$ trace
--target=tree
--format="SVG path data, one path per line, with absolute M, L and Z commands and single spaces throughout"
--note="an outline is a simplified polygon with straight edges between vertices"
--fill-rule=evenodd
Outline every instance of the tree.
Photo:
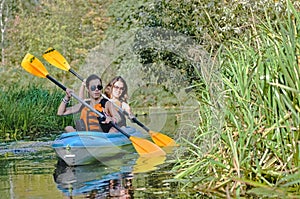
M 1 62 L 3 66 L 4 64 L 4 35 L 6 28 L 5 24 L 6 18 L 4 16 L 4 12 L 5 12 L 4 8 L 5 0 L 2 0 L 0 6 L 0 20 L 1 36 Z

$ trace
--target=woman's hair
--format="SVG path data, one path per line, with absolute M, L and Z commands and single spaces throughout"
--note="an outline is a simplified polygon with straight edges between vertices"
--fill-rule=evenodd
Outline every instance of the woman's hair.
M 128 89 L 126 81 L 120 76 L 116 76 L 118 77 L 113 78 L 107 85 L 104 90 L 105 95 L 109 98 L 113 97 L 111 95 L 114 84 L 118 81 L 121 81 L 123 83 L 124 89 L 120 97 L 120 101 L 122 102 L 126 102 L 127 104 L 128 96 Z
M 90 84 L 91 81 L 95 79 L 98 79 L 100 82 L 102 87 L 102 81 L 100 77 L 94 74 L 90 75 L 86 80 L 86 87 L 89 88 Z

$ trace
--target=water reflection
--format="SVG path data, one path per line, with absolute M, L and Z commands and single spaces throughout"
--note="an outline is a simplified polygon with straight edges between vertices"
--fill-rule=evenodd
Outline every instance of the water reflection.
M 83 166 L 69 167 L 60 163 L 60 161 L 57 165 L 53 176 L 59 190 L 68 198 L 72 198 L 75 196 L 83 196 L 86 198 L 114 198 L 125 199 L 133 198 L 134 191 L 133 187 L 134 175 L 138 173 L 142 173 L 152 171 L 165 162 L 166 158 L 165 156 L 149 157 L 139 157 L 136 155 L 128 154 L 121 157 L 116 157 L 110 160 L 96 164 Z

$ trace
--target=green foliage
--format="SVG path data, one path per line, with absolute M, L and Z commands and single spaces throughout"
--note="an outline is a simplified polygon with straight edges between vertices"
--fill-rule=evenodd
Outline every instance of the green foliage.
M 73 65 L 75 69 L 78 69 L 79 65 L 83 63 L 89 49 L 98 45 L 104 39 L 104 31 L 107 27 L 109 21 L 105 14 L 105 3 L 97 1 L 87 1 L 83 0 L 77 1 L 65 0 L 53 1 L 41 0 L 43 1 L 18 1 L 10 10 L 10 17 L 7 23 L 7 29 L 5 36 L 4 55 L 6 59 L 5 65 L 1 66 L 2 70 L 9 73 L 14 77 L 9 80 L 12 82 L 20 81 L 21 74 L 14 70 L 20 68 L 20 63 L 25 54 L 29 52 L 40 58 L 42 54 L 47 48 L 52 47 L 56 48 L 62 52 L 69 62 Z M 55 69 L 53 73 L 65 80 L 65 75 L 59 75 Z M 7 1 L 7 6 L 10 6 L 13 2 Z
M 213 48 L 217 49 L 221 44 L 225 44 L 231 38 L 242 38 L 246 35 L 252 32 L 255 25 L 258 19 L 265 19 L 266 15 L 271 19 L 275 18 L 276 14 L 284 15 L 286 4 L 285 6 L 285 1 L 232 1 L 216 1 L 206 0 L 202 1 L 192 0 L 174 0 L 170 1 L 166 0 L 162 0 L 158 1 L 148 1 L 148 4 L 141 6 L 137 12 L 133 16 L 138 22 L 142 26 L 156 27 L 159 26 L 168 29 L 177 31 L 183 34 L 191 36 L 207 49 Z
M 55 114 L 63 96 L 62 92 L 56 90 L 52 92 L 42 89 L 41 87 L 33 86 L 26 87 L 14 85 L 15 86 L 10 86 L 8 90 L 2 90 L 0 96 L 0 101 L 1 105 L 0 112 L 0 135 L 2 139 L 11 140 L 15 140 L 27 138 L 28 139 L 36 139 L 43 136 L 62 131 L 67 124 L 73 124 L 73 117 L 60 117 Z
M 5 47 L 7 61 L 0 71 L 5 74 L 3 85 L 26 79 L 31 81 L 31 77 L 19 71 L 19 64 L 26 51 L 39 55 L 50 46 L 57 48 L 70 62 L 75 70 L 82 65 L 83 59 L 92 48 L 99 52 L 100 42 L 105 38 L 113 47 L 109 50 L 106 45 L 103 49 L 110 62 L 106 65 L 114 66 L 114 73 L 128 71 L 136 85 L 142 81 L 147 82 L 139 87 L 144 88 L 133 93 L 134 100 L 131 105 L 138 106 L 147 105 L 164 106 L 181 104 L 166 93 L 176 91 L 180 88 L 188 88 L 193 90 L 200 106 L 199 114 L 200 124 L 195 130 L 191 139 L 182 139 L 182 144 L 187 146 L 186 155 L 178 159 L 178 166 L 173 169 L 182 171 L 175 178 L 185 178 L 184 187 L 191 187 L 200 192 L 219 192 L 222 197 L 239 197 L 248 193 L 257 197 L 272 195 L 271 190 L 263 194 L 260 188 L 271 187 L 278 188 L 278 194 L 284 187 L 287 192 L 299 192 L 299 177 L 296 173 L 299 167 L 299 85 L 299 24 L 299 1 L 259 1 L 175 0 L 123 1 L 119 0 L 109 1 L 49 1 L 9 1 L 13 3 Z M 32 136 L 41 131 L 61 130 L 69 120 L 57 123 L 55 114 L 59 101 L 54 102 L 48 99 L 62 99 L 60 95 L 40 89 L 30 88 L 26 95 L 17 89 L 1 95 L 1 132 L 11 135 Z M 69 80 L 69 76 L 59 71 L 54 74 L 64 81 Z M 221 130 L 217 127 L 219 121 L 224 123 Z M 96 66 L 102 61 L 93 57 Z M 221 109 L 223 115 L 218 115 L 217 109 Z M 13 106 L 7 102 L 18 102 Z M 85 67 L 80 71 L 88 71 Z M 46 111 L 45 107 L 51 108 Z
M 199 57 L 206 61 L 200 65 L 204 67 L 209 64 L 210 55 L 202 48 L 190 37 L 178 33 L 174 31 L 160 28 L 146 28 L 139 31 L 135 34 L 135 38 L 133 46 L 133 52 L 137 54 L 140 58 L 139 60 L 143 66 L 142 70 L 145 75 L 144 80 L 147 82 L 151 81 L 148 75 L 155 76 L 155 84 L 162 84 L 167 85 L 168 89 L 178 91 L 181 87 L 186 87 L 192 83 L 201 79 L 195 71 L 200 70 L 198 65 L 200 64 Z M 171 80 L 172 85 L 169 84 Z
M 151 107 L 178 107 L 180 103 L 176 97 L 176 96 L 170 94 L 170 92 L 164 88 L 159 86 L 155 84 L 156 85 L 150 85 L 143 87 L 138 90 L 137 90 L 132 94 L 132 98 L 136 100 L 131 102 L 130 106 L 132 106 L 136 108 Z
M 231 38 L 241 39 L 243 41 L 248 38 L 246 35 L 252 36 L 257 34 L 255 28 L 259 21 L 266 19 L 267 15 L 272 21 L 278 14 L 280 18 L 285 16 L 286 6 L 285 1 L 246 1 L 211 1 L 177 0 L 169 1 L 165 0 L 153 1 L 115 1 L 108 7 L 113 26 L 109 26 L 108 37 L 119 38 L 126 32 L 134 32 L 134 39 L 131 44 L 134 52 L 139 58 L 139 64 L 142 64 L 142 70 L 144 75 L 139 77 L 145 81 L 167 85 L 168 89 L 175 90 L 179 87 L 186 87 L 203 78 L 197 74 L 202 67 L 211 67 L 211 61 L 205 61 L 201 64 L 199 60 L 208 60 L 217 53 L 220 46 L 229 44 Z M 115 60 L 127 60 L 128 54 L 124 53 L 117 55 Z M 123 67 L 130 68 L 125 63 Z M 123 7 L 119 7 L 120 3 L 122 3 Z M 122 42 L 129 42 L 131 41 L 125 40 Z
M 298 59 L 299 45 L 299 38 L 298 34 L 300 30 L 296 23 L 300 18 L 299 14 L 292 5 L 288 5 L 287 17 L 283 19 L 279 14 L 274 19 L 267 15 L 254 27 L 257 34 L 255 38 L 250 34 L 245 37 L 249 40 L 235 38 L 230 40 L 228 44 L 221 47 L 218 59 L 221 63 L 225 102 L 223 107 L 225 122 L 220 139 L 210 153 L 202 155 L 201 140 L 192 143 L 186 140 L 192 155 L 190 159 L 186 159 L 179 167 L 186 166 L 184 171 L 178 174 L 177 178 L 193 177 L 197 176 L 200 181 L 190 182 L 189 186 L 194 187 L 200 191 L 206 191 L 207 187 L 212 190 L 220 190 L 224 187 L 231 187 L 230 194 L 239 196 L 246 195 L 247 188 L 252 187 L 248 194 L 259 196 L 276 196 L 288 195 L 293 198 L 299 190 L 299 181 L 295 180 L 295 176 L 299 176 L 299 121 L 300 103 L 299 98 L 300 82 L 299 78 L 300 72 Z M 269 192 L 267 187 L 272 187 L 273 193 Z M 282 184 L 290 184 L 289 188 Z M 262 195 L 262 187 L 266 189 Z M 203 177 L 204 172 L 208 175 Z

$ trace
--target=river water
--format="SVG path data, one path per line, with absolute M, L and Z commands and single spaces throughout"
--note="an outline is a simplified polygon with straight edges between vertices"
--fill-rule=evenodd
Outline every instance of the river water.
M 6 150 L 2 145 L 2 152 L 0 176 L 0 198 L 84 198 L 176 198 L 175 193 L 172 191 L 171 184 L 163 181 L 169 179 L 175 174 L 170 171 L 172 161 L 170 155 L 151 158 L 142 158 L 134 154 L 127 154 L 107 161 L 85 166 L 69 167 L 59 164 L 55 154 L 50 146 L 50 142 L 22 142 L 20 143 L 13 143 L 5 146 Z
M 51 145 L 54 138 L 48 138 L 41 141 L 20 141 L 7 143 L 2 142 L 0 146 L 0 199 L 21 199 L 84 198 L 184 198 L 198 198 L 196 193 L 191 190 L 182 189 L 182 184 L 174 182 L 171 178 L 177 174 L 171 171 L 176 159 L 175 155 L 180 147 L 172 148 L 166 148 L 167 155 L 162 157 L 142 158 L 135 154 L 128 154 L 117 157 L 106 162 L 100 162 L 92 165 L 72 167 L 67 167 L 59 163 L 56 155 Z M 174 140 L 176 137 L 175 126 L 169 125 L 168 130 L 160 129 L 166 132 L 174 132 Z M 176 119 L 169 118 L 159 119 L 158 117 L 158 121 L 171 121 L 177 123 Z M 147 123 L 147 119 L 142 121 Z

